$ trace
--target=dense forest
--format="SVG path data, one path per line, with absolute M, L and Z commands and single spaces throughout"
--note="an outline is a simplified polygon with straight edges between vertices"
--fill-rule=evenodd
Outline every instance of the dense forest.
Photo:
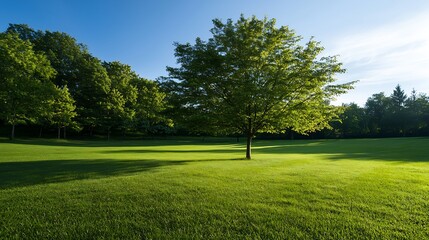
M 66 136 L 66 128 L 70 134 L 87 135 L 91 136 L 95 133 L 104 134 L 109 138 L 112 131 L 124 134 L 128 132 L 138 132 L 144 134 L 157 134 L 171 128 L 171 120 L 164 118 L 162 112 L 166 109 L 165 94 L 161 92 L 156 82 L 139 77 L 128 65 L 118 62 L 105 62 L 93 56 L 85 45 L 79 43 L 71 36 L 63 32 L 36 31 L 26 25 L 16 24 L 10 24 L 7 30 L 0 34 L 0 58 L 2 63 L 0 70 L 0 104 L 2 125 L 10 126 L 10 135 L 13 139 L 16 126 L 27 125 L 26 130 L 27 134 L 37 128 L 39 136 L 43 136 L 43 130 L 55 128 L 58 132 L 57 137 Z
M 343 105 L 344 111 L 340 116 L 340 120 L 331 124 L 333 128 L 326 134 L 336 137 L 390 137 L 413 136 L 425 136 L 429 135 L 429 97 L 423 93 L 418 93 L 414 89 L 408 97 L 398 84 L 391 94 L 387 95 L 383 92 L 377 93 L 368 98 L 364 107 L 360 107 L 354 103 Z
M 57 138 L 103 136 L 110 139 L 111 135 L 118 136 L 205 135 L 214 133 L 210 128 L 210 121 L 203 116 L 196 122 L 190 122 L 177 100 L 177 92 L 173 91 L 168 83 L 161 78 L 157 81 L 145 79 L 134 72 L 129 65 L 117 61 L 111 62 L 103 61 L 92 55 L 84 44 L 78 43 L 76 39 L 66 33 L 36 30 L 24 24 L 10 24 L 6 31 L 0 33 L 0 127 L 2 136 L 45 137 L 57 136 Z M 398 84 L 391 94 L 377 93 L 368 98 L 364 107 L 352 103 L 334 107 L 339 114 L 330 124 L 330 128 L 319 130 L 306 136 L 295 133 L 291 130 L 285 129 L 286 133 L 272 134 L 261 133 L 259 137 L 304 138 L 396 137 L 403 136 L 429 136 L 429 97 L 425 94 L 413 90 L 408 97 Z M 217 133 L 229 136 L 240 136 L 236 131 Z

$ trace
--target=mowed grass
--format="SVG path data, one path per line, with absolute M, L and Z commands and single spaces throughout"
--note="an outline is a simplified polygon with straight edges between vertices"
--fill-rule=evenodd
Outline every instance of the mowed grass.
M 94 141 L 18 140 L 12 142 L 0 140 L 0 239 L 363 239 L 429 239 L 429 138 L 399 138 L 393 139 L 327 140 L 309 141 L 254 141 L 253 160 L 243 160 L 245 145 L 234 141 L 206 142 L 195 140 L 154 140 L 101 142 Z

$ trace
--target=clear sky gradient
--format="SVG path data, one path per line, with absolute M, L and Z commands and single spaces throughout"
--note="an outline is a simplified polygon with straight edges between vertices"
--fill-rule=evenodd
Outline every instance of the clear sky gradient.
M 397 84 L 401 85 L 408 94 L 414 88 L 419 92 L 429 93 L 429 0 L 370 0 L 352 1 L 336 0 L 316 1 L 304 0 L 300 1 L 272 0 L 218 0 L 214 1 L 190 0 L 88 0 L 84 1 L 76 0 L 1 0 L 0 5 L 0 28 L 3 32 L 10 23 L 25 23 L 35 29 L 66 32 L 88 46 L 91 53 L 102 60 L 109 61 L 118 60 L 131 66 L 140 76 L 152 79 L 166 75 L 165 67 L 175 65 L 173 42 L 193 42 L 196 37 L 209 38 L 213 18 L 225 19 L 237 19 L 242 12 L 247 17 L 254 15 L 260 17 L 277 18 L 277 25 L 287 25 L 308 40 L 312 35 L 326 47 L 324 55 L 340 55 L 340 61 L 344 63 L 347 73 L 338 76 L 338 82 L 360 80 L 355 89 L 338 99 L 336 103 L 356 102 L 362 106 L 371 94 L 384 91 L 388 96 Z

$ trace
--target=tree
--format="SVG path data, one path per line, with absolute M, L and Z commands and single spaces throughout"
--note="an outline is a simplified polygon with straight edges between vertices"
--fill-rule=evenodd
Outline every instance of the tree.
M 76 101 L 78 118 L 80 123 L 85 126 L 90 130 L 90 134 L 91 136 L 95 127 L 103 125 L 104 115 L 108 110 L 108 103 L 111 83 L 106 70 L 102 65 L 100 60 L 86 53 L 80 63 L 79 74 L 79 80 L 74 87 L 74 91 L 75 95 L 73 96 Z
M 405 123 L 405 128 L 408 134 L 413 135 L 423 135 L 428 133 L 429 119 L 429 97 L 421 93 L 418 95 L 414 89 L 413 90 L 410 97 L 406 99 L 405 104 L 405 112 L 406 120 L 405 118 L 406 125 Z
M 146 134 L 164 134 L 168 132 L 173 125 L 172 120 L 166 117 L 163 113 L 168 107 L 167 105 L 167 101 L 165 101 L 166 94 L 162 91 L 156 82 L 147 79 L 141 78 L 133 79 L 132 84 L 136 87 L 137 91 L 137 97 L 136 102 L 134 106 L 135 112 L 135 124 L 137 128 L 142 131 Z
M 371 134 L 376 135 L 382 134 L 385 127 L 387 111 L 389 107 L 390 102 L 389 98 L 385 96 L 384 92 L 379 92 L 381 93 L 374 94 L 368 99 L 365 105 L 365 113 L 368 119 L 368 126 Z
M 50 79 L 55 75 L 55 70 L 51 67 L 49 62 L 45 55 L 33 51 L 32 44 L 28 41 L 21 40 L 17 34 L 0 33 L 0 58 L 2 62 L 0 66 L 0 117 L 8 124 L 12 126 L 10 138 L 13 139 L 15 136 L 15 125 L 33 121 L 37 118 L 37 110 L 47 101 L 43 101 L 43 87 L 45 83 L 49 84 Z
M 17 34 L 18 34 L 19 38 L 26 41 L 29 41 L 34 44 L 38 39 L 43 36 L 43 32 L 39 31 L 36 31 L 28 26 L 27 24 L 9 24 L 9 26 L 6 31 L 6 33 Z
M 61 128 L 64 128 L 64 138 L 66 138 L 66 127 L 72 126 L 72 128 L 78 129 L 77 123 L 72 119 L 75 118 L 77 114 L 76 115 L 75 108 L 76 110 L 75 102 L 71 96 L 66 86 L 61 88 L 55 87 L 55 98 L 50 101 L 50 105 L 49 118 L 51 124 L 57 127 L 58 133 L 58 140 L 61 136 Z
M 175 55 L 180 66 L 176 68 L 168 66 L 169 78 L 163 80 L 177 83 L 171 94 L 177 94 L 181 100 L 180 107 L 196 118 L 203 116 L 209 122 L 201 123 L 202 127 L 210 125 L 217 131 L 234 133 L 239 132 L 247 136 L 246 158 L 251 160 L 251 142 L 257 132 L 277 132 L 289 128 L 299 133 L 305 133 L 329 127 L 328 121 L 339 115 L 338 108 L 329 105 L 329 101 L 335 96 L 345 92 L 352 87 L 352 83 L 336 85 L 328 85 L 335 81 L 335 74 L 345 72 L 335 57 L 318 57 L 324 48 L 312 38 L 304 46 L 300 45 L 302 38 L 287 27 L 283 26 L 278 29 L 275 25 L 275 19 L 267 19 L 259 20 L 254 17 L 247 19 L 243 15 L 235 23 L 230 19 L 225 23 L 218 19 L 213 20 L 214 27 L 210 30 L 213 36 L 207 42 L 197 38 L 194 45 L 176 43 Z
M 162 113 L 166 107 L 165 94 L 161 92 L 158 86 L 155 82 L 140 77 L 132 70 L 130 66 L 117 62 L 104 62 L 103 64 L 108 74 L 111 84 L 108 98 L 105 103 L 106 105 L 106 112 L 103 114 L 104 118 L 104 124 L 107 130 L 109 139 L 111 129 L 118 126 L 124 133 L 128 129 L 135 127 L 145 133 L 158 133 L 171 122 L 162 115 Z
M 114 62 L 104 62 L 103 65 L 105 68 L 111 81 L 111 85 L 106 104 L 107 104 L 106 109 L 107 111 L 104 115 L 104 124 L 107 129 L 108 139 L 110 139 L 111 128 L 116 126 L 120 128 L 125 132 L 126 129 L 130 127 L 130 123 L 134 120 L 135 114 L 134 104 L 136 104 L 137 94 L 137 88 L 131 82 L 138 77 L 136 73 L 132 71 L 130 66 L 129 66 L 116 61 Z
M 367 128 L 365 118 L 365 113 L 364 109 L 360 107 L 355 103 L 351 103 L 343 105 L 345 108 L 344 112 L 340 115 L 341 123 L 337 125 L 341 133 L 341 137 L 359 137 L 363 136 L 366 132 Z
M 399 111 L 400 110 L 404 107 L 405 102 L 407 98 L 406 94 L 405 93 L 402 89 L 399 84 L 395 87 L 395 88 L 391 96 L 392 102 L 395 109 L 395 110 Z
M 40 31 L 35 31 L 26 25 L 11 24 L 7 31 L 17 33 L 21 38 L 30 40 L 33 44 L 36 51 L 40 51 L 45 53 L 52 66 L 57 73 L 53 81 L 60 88 L 67 87 L 72 97 L 76 103 L 77 120 L 79 124 L 89 129 L 91 135 L 94 128 L 101 125 L 103 120 L 103 113 L 106 111 L 108 95 L 110 91 L 110 80 L 105 69 L 102 65 L 101 61 L 90 54 L 86 46 L 77 42 L 76 39 L 65 33 L 60 32 Z
M 389 115 L 388 116 L 391 129 L 393 135 L 398 136 L 398 135 L 405 136 L 405 127 L 407 119 L 407 114 L 405 110 L 405 104 L 407 97 L 405 93 L 401 88 L 399 84 L 395 87 L 395 88 L 393 92 L 390 97 L 391 103 L 390 107 L 392 108 L 388 110 Z
M 76 39 L 66 33 L 46 31 L 38 35 L 40 36 L 34 40 L 33 40 L 36 50 L 45 52 L 46 55 L 50 61 L 52 66 L 57 70 L 57 74 L 54 80 L 55 84 L 60 87 L 67 86 L 73 97 L 76 95 L 81 81 L 85 81 L 87 79 L 82 78 L 82 69 L 85 65 L 86 60 L 90 54 L 86 46 L 78 43 Z

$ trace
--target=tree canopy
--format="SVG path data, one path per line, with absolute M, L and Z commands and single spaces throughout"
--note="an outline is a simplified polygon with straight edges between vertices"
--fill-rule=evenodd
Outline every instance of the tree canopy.
M 164 84 L 170 87 L 170 93 L 177 96 L 179 106 L 186 115 L 185 120 L 191 123 L 204 120 L 200 125 L 204 129 L 231 133 L 235 132 L 245 134 L 247 141 L 246 158 L 251 159 L 251 141 L 257 132 L 281 132 L 288 128 L 300 133 L 306 133 L 329 127 L 329 121 L 339 115 L 339 109 L 330 105 L 329 100 L 353 87 L 351 83 L 333 85 L 336 75 L 345 71 L 335 57 L 319 57 L 324 48 L 318 42 L 311 38 L 305 45 L 301 45 L 302 38 L 286 26 L 276 28 L 275 19 L 266 19 L 260 20 L 255 17 L 247 18 L 241 16 L 235 23 L 230 19 L 224 23 L 218 19 L 213 20 L 212 37 L 206 41 L 197 38 L 194 44 L 187 43 L 183 44 L 176 43 L 175 55 L 180 66 L 167 68 L 169 75 Z
M 24 24 L 10 24 L 7 30 L 0 34 L 0 59 L 2 63 L 0 67 L 0 120 L 12 126 L 12 138 L 16 124 L 32 123 L 42 126 L 51 126 L 57 128 L 59 138 L 61 127 L 65 130 L 66 126 L 76 130 L 83 130 L 92 135 L 94 128 L 105 129 L 109 138 L 112 129 L 118 129 L 124 133 L 128 130 L 139 130 L 139 127 L 155 119 L 159 120 L 155 125 L 167 119 L 161 116 L 166 104 L 164 100 L 165 95 L 160 91 L 156 82 L 139 77 L 129 66 L 116 61 L 112 62 L 104 62 L 90 54 L 87 47 L 66 33 L 35 30 Z
M 45 92 L 46 89 L 53 86 L 49 80 L 56 74 L 55 70 L 51 67 L 49 62 L 45 55 L 35 52 L 30 42 L 19 38 L 17 34 L 5 33 L 0 33 L 0 57 L 1 61 L 0 72 L 0 118 L 12 126 L 11 137 L 13 140 L 15 133 L 15 125 L 35 121 L 37 117 L 37 110 L 42 109 L 46 99 L 52 96 L 38 93 Z

